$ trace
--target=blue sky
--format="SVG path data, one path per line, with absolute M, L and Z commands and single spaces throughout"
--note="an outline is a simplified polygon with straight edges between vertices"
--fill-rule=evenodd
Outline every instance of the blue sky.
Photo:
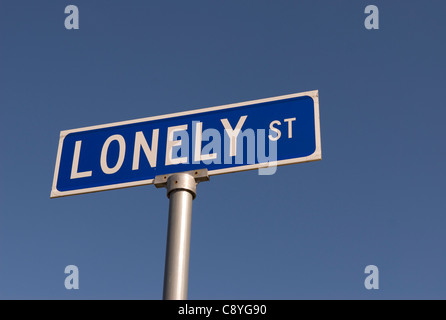
M 60 131 L 319 89 L 322 150 L 322 161 L 280 167 L 273 176 L 261 176 L 252 171 L 217 176 L 199 186 L 193 209 L 189 290 L 190 299 L 446 299 L 446 233 L 444 120 L 446 113 L 441 93 L 445 85 L 444 1 L 168 1 L 22 1 L 0 0 L 0 249 L 0 299 L 162 299 L 168 201 L 164 190 L 146 186 L 54 199 L 49 199 Z M 65 8 L 70 3 L 79 7 L 80 30 L 65 30 Z M 379 30 L 366 30 L 364 8 L 371 3 L 379 7 Z M 76 265 L 79 269 L 80 290 L 65 290 L 65 266 Z M 365 290 L 365 266 L 378 266 L 380 290 Z

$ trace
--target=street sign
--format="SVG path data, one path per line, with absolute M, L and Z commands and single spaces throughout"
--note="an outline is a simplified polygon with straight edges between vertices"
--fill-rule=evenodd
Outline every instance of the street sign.
M 177 113 L 77 129 L 61 131 L 52 189 L 50 198 L 136 186 L 153 184 L 155 176 L 202 169 L 207 169 L 209 176 L 226 173 L 257 169 L 265 170 L 263 174 L 271 174 L 277 166 L 319 160 L 321 160 L 318 90 L 301 93 Z

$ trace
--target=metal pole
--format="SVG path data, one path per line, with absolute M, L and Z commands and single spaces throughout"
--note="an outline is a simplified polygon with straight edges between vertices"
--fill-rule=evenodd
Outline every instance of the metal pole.
M 192 207 L 192 203 L 196 196 L 196 189 L 199 182 L 209 180 L 206 169 L 170 175 L 158 176 L 154 179 L 156 188 L 166 187 L 169 200 L 169 212 L 165 266 L 163 296 L 163 300 L 187 300 L 189 266 L 191 227 Z

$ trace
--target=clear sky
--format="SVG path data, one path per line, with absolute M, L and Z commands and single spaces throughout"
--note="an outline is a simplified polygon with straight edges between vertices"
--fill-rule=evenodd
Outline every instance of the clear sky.
M 146 186 L 54 199 L 50 197 L 60 131 L 319 89 L 322 161 L 280 167 L 273 176 L 261 176 L 255 171 L 219 175 L 200 185 L 193 209 L 189 290 L 189 299 L 446 299 L 446 227 L 445 166 L 445 103 L 442 96 L 446 86 L 445 1 L 398 0 L 390 1 L 331 0 L 255 1 L 170 1 L 0 0 L 0 299 L 161 299 L 162 294 L 168 211 L 166 191 Z M 379 30 L 366 30 L 364 8 L 371 3 L 379 8 Z M 64 7 L 72 4 L 79 8 L 79 30 L 66 30 Z M 64 285 L 66 265 L 79 267 L 79 290 L 67 290 Z M 364 285 L 366 265 L 379 267 L 379 290 L 367 290 Z

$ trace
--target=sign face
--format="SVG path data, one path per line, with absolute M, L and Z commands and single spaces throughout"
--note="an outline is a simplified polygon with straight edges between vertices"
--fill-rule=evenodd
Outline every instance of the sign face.
M 208 168 L 209 176 L 233 172 L 258 169 L 260 174 L 273 174 L 277 166 L 319 160 L 321 155 L 318 91 L 301 93 L 159 116 L 65 131 L 61 131 L 58 149 L 51 198 L 136 186 L 153 184 L 155 176 Z

